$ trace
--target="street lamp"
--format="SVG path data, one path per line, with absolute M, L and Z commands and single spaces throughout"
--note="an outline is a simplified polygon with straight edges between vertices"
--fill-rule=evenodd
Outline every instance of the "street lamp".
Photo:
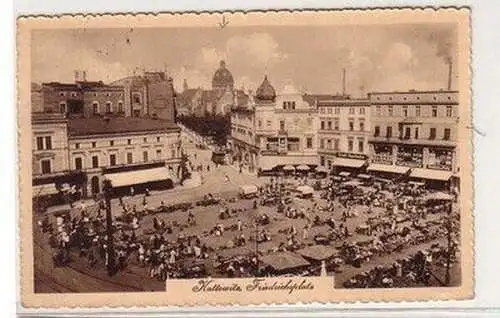
M 107 255 L 107 272 L 109 276 L 112 276 L 115 272 L 114 250 L 113 239 L 113 229 L 111 209 L 111 196 L 112 186 L 110 180 L 103 180 L 103 189 L 105 202 L 106 216 L 106 223 L 107 247 L 106 251 Z

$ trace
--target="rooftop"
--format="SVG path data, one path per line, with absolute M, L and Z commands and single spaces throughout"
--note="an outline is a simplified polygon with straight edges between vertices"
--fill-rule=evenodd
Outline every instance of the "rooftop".
M 111 117 L 107 118 L 93 117 L 91 118 L 78 118 L 70 119 L 68 123 L 69 135 L 72 136 L 99 135 L 125 133 L 140 132 L 159 131 L 178 130 L 178 127 L 174 122 L 156 119 L 127 117 Z

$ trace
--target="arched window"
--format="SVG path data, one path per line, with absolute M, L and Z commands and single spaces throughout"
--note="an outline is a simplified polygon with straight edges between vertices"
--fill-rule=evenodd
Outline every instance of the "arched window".
M 107 101 L 105 105 L 106 113 L 112 113 L 112 103 L 109 101 Z
M 61 101 L 59 104 L 59 109 L 60 113 L 66 113 L 67 111 L 67 105 L 65 101 Z
M 99 103 L 95 101 L 92 104 L 93 115 L 94 114 L 98 114 L 99 112 Z
M 118 103 L 118 111 L 119 113 L 123 113 L 124 111 L 123 107 L 123 103 L 124 102 L 120 101 Z

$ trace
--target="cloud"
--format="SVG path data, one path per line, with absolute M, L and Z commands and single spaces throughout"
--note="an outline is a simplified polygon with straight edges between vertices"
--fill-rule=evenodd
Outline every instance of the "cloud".
M 276 66 L 276 64 L 286 60 L 287 55 L 280 51 L 279 45 L 273 37 L 266 33 L 253 33 L 245 36 L 235 36 L 231 37 L 219 47 L 205 47 L 201 48 L 194 58 L 194 62 L 189 68 L 183 67 L 173 71 L 173 77 L 185 76 L 190 86 L 199 86 L 207 88 L 211 86 L 211 78 L 218 67 L 221 60 L 225 60 L 228 67 L 232 73 L 235 80 L 235 88 L 243 87 L 255 90 L 262 80 L 263 75 L 270 72 L 270 69 Z M 183 78 L 176 79 L 176 86 L 182 87 Z

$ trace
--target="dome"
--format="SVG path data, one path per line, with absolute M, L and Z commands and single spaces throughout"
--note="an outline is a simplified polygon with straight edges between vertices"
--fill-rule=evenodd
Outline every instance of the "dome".
M 264 80 L 261 85 L 260 85 L 256 91 L 256 100 L 262 102 L 274 102 L 276 97 L 276 93 L 274 87 L 272 86 L 268 80 L 267 76 L 265 76 Z
M 220 65 L 219 69 L 217 69 L 213 77 L 212 82 L 212 88 L 214 89 L 219 88 L 223 88 L 224 89 L 228 87 L 232 90 L 233 89 L 234 81 L 233 77 L 229 70 L 226 67 L 225 61 L 220 61 Z

